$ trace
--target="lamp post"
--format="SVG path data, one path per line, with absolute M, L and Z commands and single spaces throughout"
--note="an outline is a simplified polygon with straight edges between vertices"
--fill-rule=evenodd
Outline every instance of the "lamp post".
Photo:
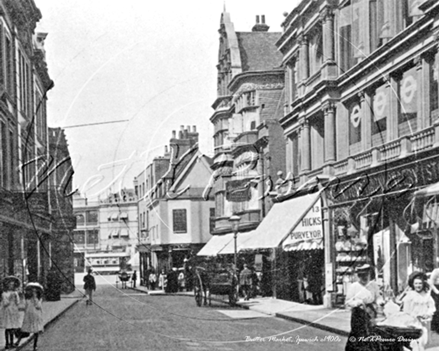
M 241 217 L 236 215 L 232 215 L 229 219 L 229 222 L 231 222 L 231 227 L 234 234 L 234 266 L 235 274 L 237 274 L 237 236 L 239 223 L 241 219 Z M 238 285 L 237 283 L 237 287 L 238 289 Z

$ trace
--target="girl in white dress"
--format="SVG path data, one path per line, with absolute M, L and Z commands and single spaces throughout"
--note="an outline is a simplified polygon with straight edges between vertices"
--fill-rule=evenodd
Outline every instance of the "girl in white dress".
M 412 290 L 408 291 L 402 300 L 403 306 L 403 312 L 407 313 L 416 318 L 421 322 L 423 326 L 422 330 L 423 330 L 422 336 L 418 339 L 411 342 L 412 351 L 423 351 L 428 341 L 428 323 L 432 318 L 432 316 L 435 311 L 435 304 L 433 299 L 430 294 L 428 281 L 425 274 L 421 272 L 417 272 L 411 276 L 408 283 Z
M 44 330 L 44 326 L 42 306 L 42 289 L 36 288 L 38 287 L 33 287 L 30 289 L 27 288 L 25 292 L 25 297 L 26 301 L 25 308 L 23 323 L 21 327 L 21 331 L 27 333 L 34 333 L 34 346 L 33 350 L 36 351 L 37 347 L 39 333 Z M 22 337 L 20 337 L 16 345 L 18 345 Z
M 7 290 L 3 292 L 1 296 L 0 307 L 0 327 L 5 328 L 5 334 L 6 344 L 5 349 L 12 348 L 14 343 L 14 329 L 19 329 L 21 325 L 20 321 L 19 306 L 20 300 L 19 295 L 15 289 L 15 283 L 11 280 L 7 285 Z

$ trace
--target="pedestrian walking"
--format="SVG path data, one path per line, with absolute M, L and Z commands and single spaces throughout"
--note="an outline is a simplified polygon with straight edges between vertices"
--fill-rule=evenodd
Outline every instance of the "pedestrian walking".
M 164 290 L 166 289 L 167 285 L 167 277 L 165 273 L 165 270 L 162 270 L 159 276 L 159 289 Z
M 183 291 L 185 287 L 185 276 L 183 271 L 181 271 L 178 276 L 178 281 L 179 291 Z
M 248 268 L 247 264 L 244 264 L 243 269 L 240 274 L 240 285 L 242 289 L 244 296 L 245 301 L 249 300 L 252 284 L 252 271 Z
M 345 349 L 347 351 L 370 350 L 375 350 L 377 345 L 375 341 L 368 338 L 371 334 L 372 322 L 376 316 L 377 306 L 377 301 L 380 296 L 380 291 L 378 286 L 375 281 L 370 281 L 370 265 L 366 264 L 355 269 L 358 277 L 358 281 L 352 284 L 348 290 L 346 297 L 346 306 L 351 309 L 351 329 Z
M 132 275 L 132 287 L 135 288 L 136 288 L 137 275 L 136 270 L 135 270 Z
M 157 277 L 154 271 L 155 270 L 152 270 L 149 276 L 149 279 L 150 289 L 154 291 L 155 289 L 156 284 L 157 280 Z
M 432 331 L 438 334 L 439 332 L 439 268 L 435 268 L 431 274 L 430 279 L 431 291 L 431 295 L 435 303 L 435 310 L 431 323 L 431 331 Z
M 21 324 L 19 310 L 20 298 L 18 292 L 15 290 L 19 287 L 20 283 L 19 279 L 15 277 L 6 277 L 3 282 L 4 287 L 4 291 L 1 295 L 0 306 L 0 327 L 5 328 L 5 338 L 6 342 L 5 349 L 13 348 L 14 343 L 14 330 L 20 328 Z
M 84 284 L 85 293 L 87 298 L 86 303 L 86 305 L 90 305 L 94 302 L 93 301 L 92 297 L 93 291 L 96 291 L 96 285 L 94 277 L 91 275 L 92 271 L 91 267 L 88 270 L 88 274 L 83 278 Z
M 426 275 L 422 272 L 415 272 L 408 278 L 408 284 L 411 289 L 400 299 L 403 304 L 403 311 L 416 318 L 421 322 L 423 334 L 420 338 L 412 341 L 410 345 L 413 351 L 423 351 L 428 341 L 428 325 L 435 311 L 435 303 L 429 292 L 430 287 Z
M 43 312 L 42 307 L 42 303 L 43 287 L 38 283 L 29 283 L 25 289 L 25 309 L 24 314 L 23 323 L 21 327 L 21 332 L 24 333 L 34 334 L 34 344 L 33 350 L 36 351 L 37 347 L 39 333 L 43 332 L 44 328 Z M 14 346 L 18 346 L 20 342 L 23 335 L 21 333 L 17 342 Z

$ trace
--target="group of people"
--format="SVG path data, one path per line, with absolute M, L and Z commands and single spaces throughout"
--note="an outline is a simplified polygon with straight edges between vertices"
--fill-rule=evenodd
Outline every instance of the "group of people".
M 160 290 L 164 290 L 165 292 L 174 293 L 188 289 L 189 285 L 187 281 L 187 275 L 182 271 L 179 272 L 176 267 L 173 267 L 171 271 L 167 273 L 163 269 L 158 277 L 153 270 L 149 273 L 148 278 L 148 288 L 151 290 L 155 290 L 157 286 Z
M 239 276 L 239 282 L 241 291 L 245 300 L 246 301 L 255 296 L 261 292 L 260 283 L 262 279 L 261 274 L 263 273 L 250 269 L 249 264 L 244 264 Z
M 33 349 L 37 350 L 38 337 L 39 333 L 43 331 L 44 327 L 42 305 L 43 287 L 37 283 L 30 283 L 25 287 L 24 294 L 24 302 L 21 298 L 18 289 L 20 285 L 18 279 L 13 277 L 3 279 L 3 292 L 1 293 L 0 310 L 0 327 L 5 328 L 5 338 L 6 342 L 5 349 L 11 349 L 19 346 L 22 337 L 29 336 L 32 332 L 34 335 L 34 342 Z M 15 343 L 14 336 L 18 337 Z M 24 312 L 23 318 L 20 314 Z
M 376 282 L 370 279 L 370 266 L 366 264 L 356 269 L 358 277 L 358 281 L 352 284 L 349 289 L 346 296 L 346 306 L 350 308 L 352 312 L 351 317 L 351 330 L 345 350 L 347 351 L 364 350 L 375 350 L 380 348 L 367 337 L 374 335 L 373 327 L 377 316 L 378 309 L 378 305 L 384 303 L 380 290 Z M 432 274 L 429 283 L 427 277 L 423 272 L 415 272 L 411 274 L 408 280 L 408 286 L 403 293 L 393 301 L 398 311 L 402 310 L 406 314 L 414 318 L 421 325 L 422 333 L 420 338 L 412 341 L 410 346 L 414 351 L 418 350 L 423 351 L 428 341 L 428 330 L 429 322 L 431 322 L 431 330 L 438 333 L 438 321 L 439 319 L 438 304 L 439 272 L 437 268 Z

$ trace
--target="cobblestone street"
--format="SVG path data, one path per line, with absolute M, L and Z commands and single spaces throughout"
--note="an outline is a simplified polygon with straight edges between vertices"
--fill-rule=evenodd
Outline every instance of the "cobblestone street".
M 41 335 L 39 341 L 39 350 L 51 351 L 68 350 L 199 350 L 266 350 L 270 349 L 290 350 L 299 343 L 302 350 L 343 350 L 346 339 L 323 331 L 254 312 L 231 307 L 214 301 L 212 307 L 196 307 L 195 302 L 192 298 L 183 296 L 151 296 L 131 290 L 118 290 L 108 285 L 98 288 L 94 301 L 96 305 L 86 306 L 84 300 L 77 304 Z M 32 350 L 32 344 L 28 344 L 23 350 Z M 271 341 L 258 339 L 273 336 Z M 305 342 L 306 338 L 314 341 Z

